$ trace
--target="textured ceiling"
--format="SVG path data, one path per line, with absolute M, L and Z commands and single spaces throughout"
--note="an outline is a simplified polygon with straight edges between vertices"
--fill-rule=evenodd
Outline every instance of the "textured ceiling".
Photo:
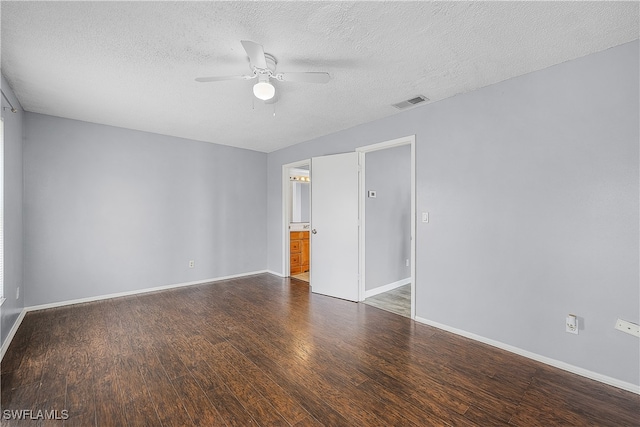
M 1 69 L 24 108 L 28 111 L 211 142 L 268 152 L 399 112 L 390 105 L 423 93 L 433 102 L 637 39 L 638 35 L 638 2 L 327 2 L 1 2 Z M 253 81 L 198 83 L 193 78 L 201 76 L 246 74 L 250 68 L 240 40 L 253 40 L 278 59 L 277 71 L 328 71 L 333 79 L 324 85 L 284 82 L 277 83 L 278 103 L 266 105 L 252 96 Z

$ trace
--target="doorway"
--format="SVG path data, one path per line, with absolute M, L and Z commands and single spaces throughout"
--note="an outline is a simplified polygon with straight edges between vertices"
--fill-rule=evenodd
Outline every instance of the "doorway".
M 283 270 L 285 277 L 291 277 L 305 282 L 310 283 L 310 217 L 311 213 L 310 164 L 310 160 L 304 160 L 299 162 L 291 163 L 283 166 L 283 206 L 284 218 L 283 231 L 284 229 L 283 241 L 285 249 L 283 258 L 284 264 Z
M 283 165 L 282 180 L 283 207 L 282 240 L 283 253 L 282 262 L 284 276 L 288 278 L 291 272 L 290 229 L 292 216 L 289 212 L 289 205 L 293 197 L 289 190 L 291 169 L 309 165 L 312 197 L 310 221 L 311 236 L 310 285 L 312 292 L 356 302 L 366 301 L 367 293 L 371 296 L 372 289 L 367 283 L 375 273 L 370 273 L 368 279 L 366 268 L 367 259 L 366 206 L 367 189 L 365 184 L 366 154 L 407 145 L 410 154 L 409 171 L 410 182 L 408 222 L 409 235 L 404 231 L 399 231 L 409 242 L 409 256 L 402 252 L 404 267 L 408 268 L 409 276 L 386 284 L 389 288 L 407 285 L 410 292 L 410 318 L 415 318 L 416 287 L 415 282 L 415 232 L 416 224 L 415 181 L 415 134 L 405 137 L 359 148 L 349 153 L 326 155 Z M 382 286 L 376 286 L 377 290 L 388 289 Z
M 358 148 L 361 171 L 360 190 L 360 217 L 361 221 L 360 240 L 360 290 L 361 300 L 367 304 L 407 317 L 415 319 L 415 136 L 406 137 Z

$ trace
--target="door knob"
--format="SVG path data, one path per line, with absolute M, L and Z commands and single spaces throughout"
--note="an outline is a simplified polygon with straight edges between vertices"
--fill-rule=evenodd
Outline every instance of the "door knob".
M 316 229 L 312 229 L 312 234 L 317 234 L 317 230 Z

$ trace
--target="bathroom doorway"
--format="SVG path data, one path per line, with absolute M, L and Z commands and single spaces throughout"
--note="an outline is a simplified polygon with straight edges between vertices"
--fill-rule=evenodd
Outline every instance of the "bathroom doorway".
M 288 249 L 285 253 L 285 275 L 309 283 L 310 281 L 310 221 L 311 209 L 310 162 L 307 160 L 283 166 L 286 178 L 285 184 L 286 188 L 284 205 L 285 211 L 285 245 Z

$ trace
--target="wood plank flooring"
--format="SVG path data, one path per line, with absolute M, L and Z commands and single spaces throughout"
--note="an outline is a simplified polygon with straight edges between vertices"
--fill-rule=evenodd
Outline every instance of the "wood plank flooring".
M 625 426 L 640 425 L 640 396 L 547 366 L 368 306 L 312 294 L 303 282 L 264 275 L 27 313 L 1 364 L 2 425 L 107 426 L 442 426 L 537 426 L 570 425 Z M 5 420 L 5 410 L 68 411 L 68 420 Z
M 364 303 L 405 317 L 411 317 L 411 284 L 407 284 L 387 292 L 382 293 L 365 299 Z

